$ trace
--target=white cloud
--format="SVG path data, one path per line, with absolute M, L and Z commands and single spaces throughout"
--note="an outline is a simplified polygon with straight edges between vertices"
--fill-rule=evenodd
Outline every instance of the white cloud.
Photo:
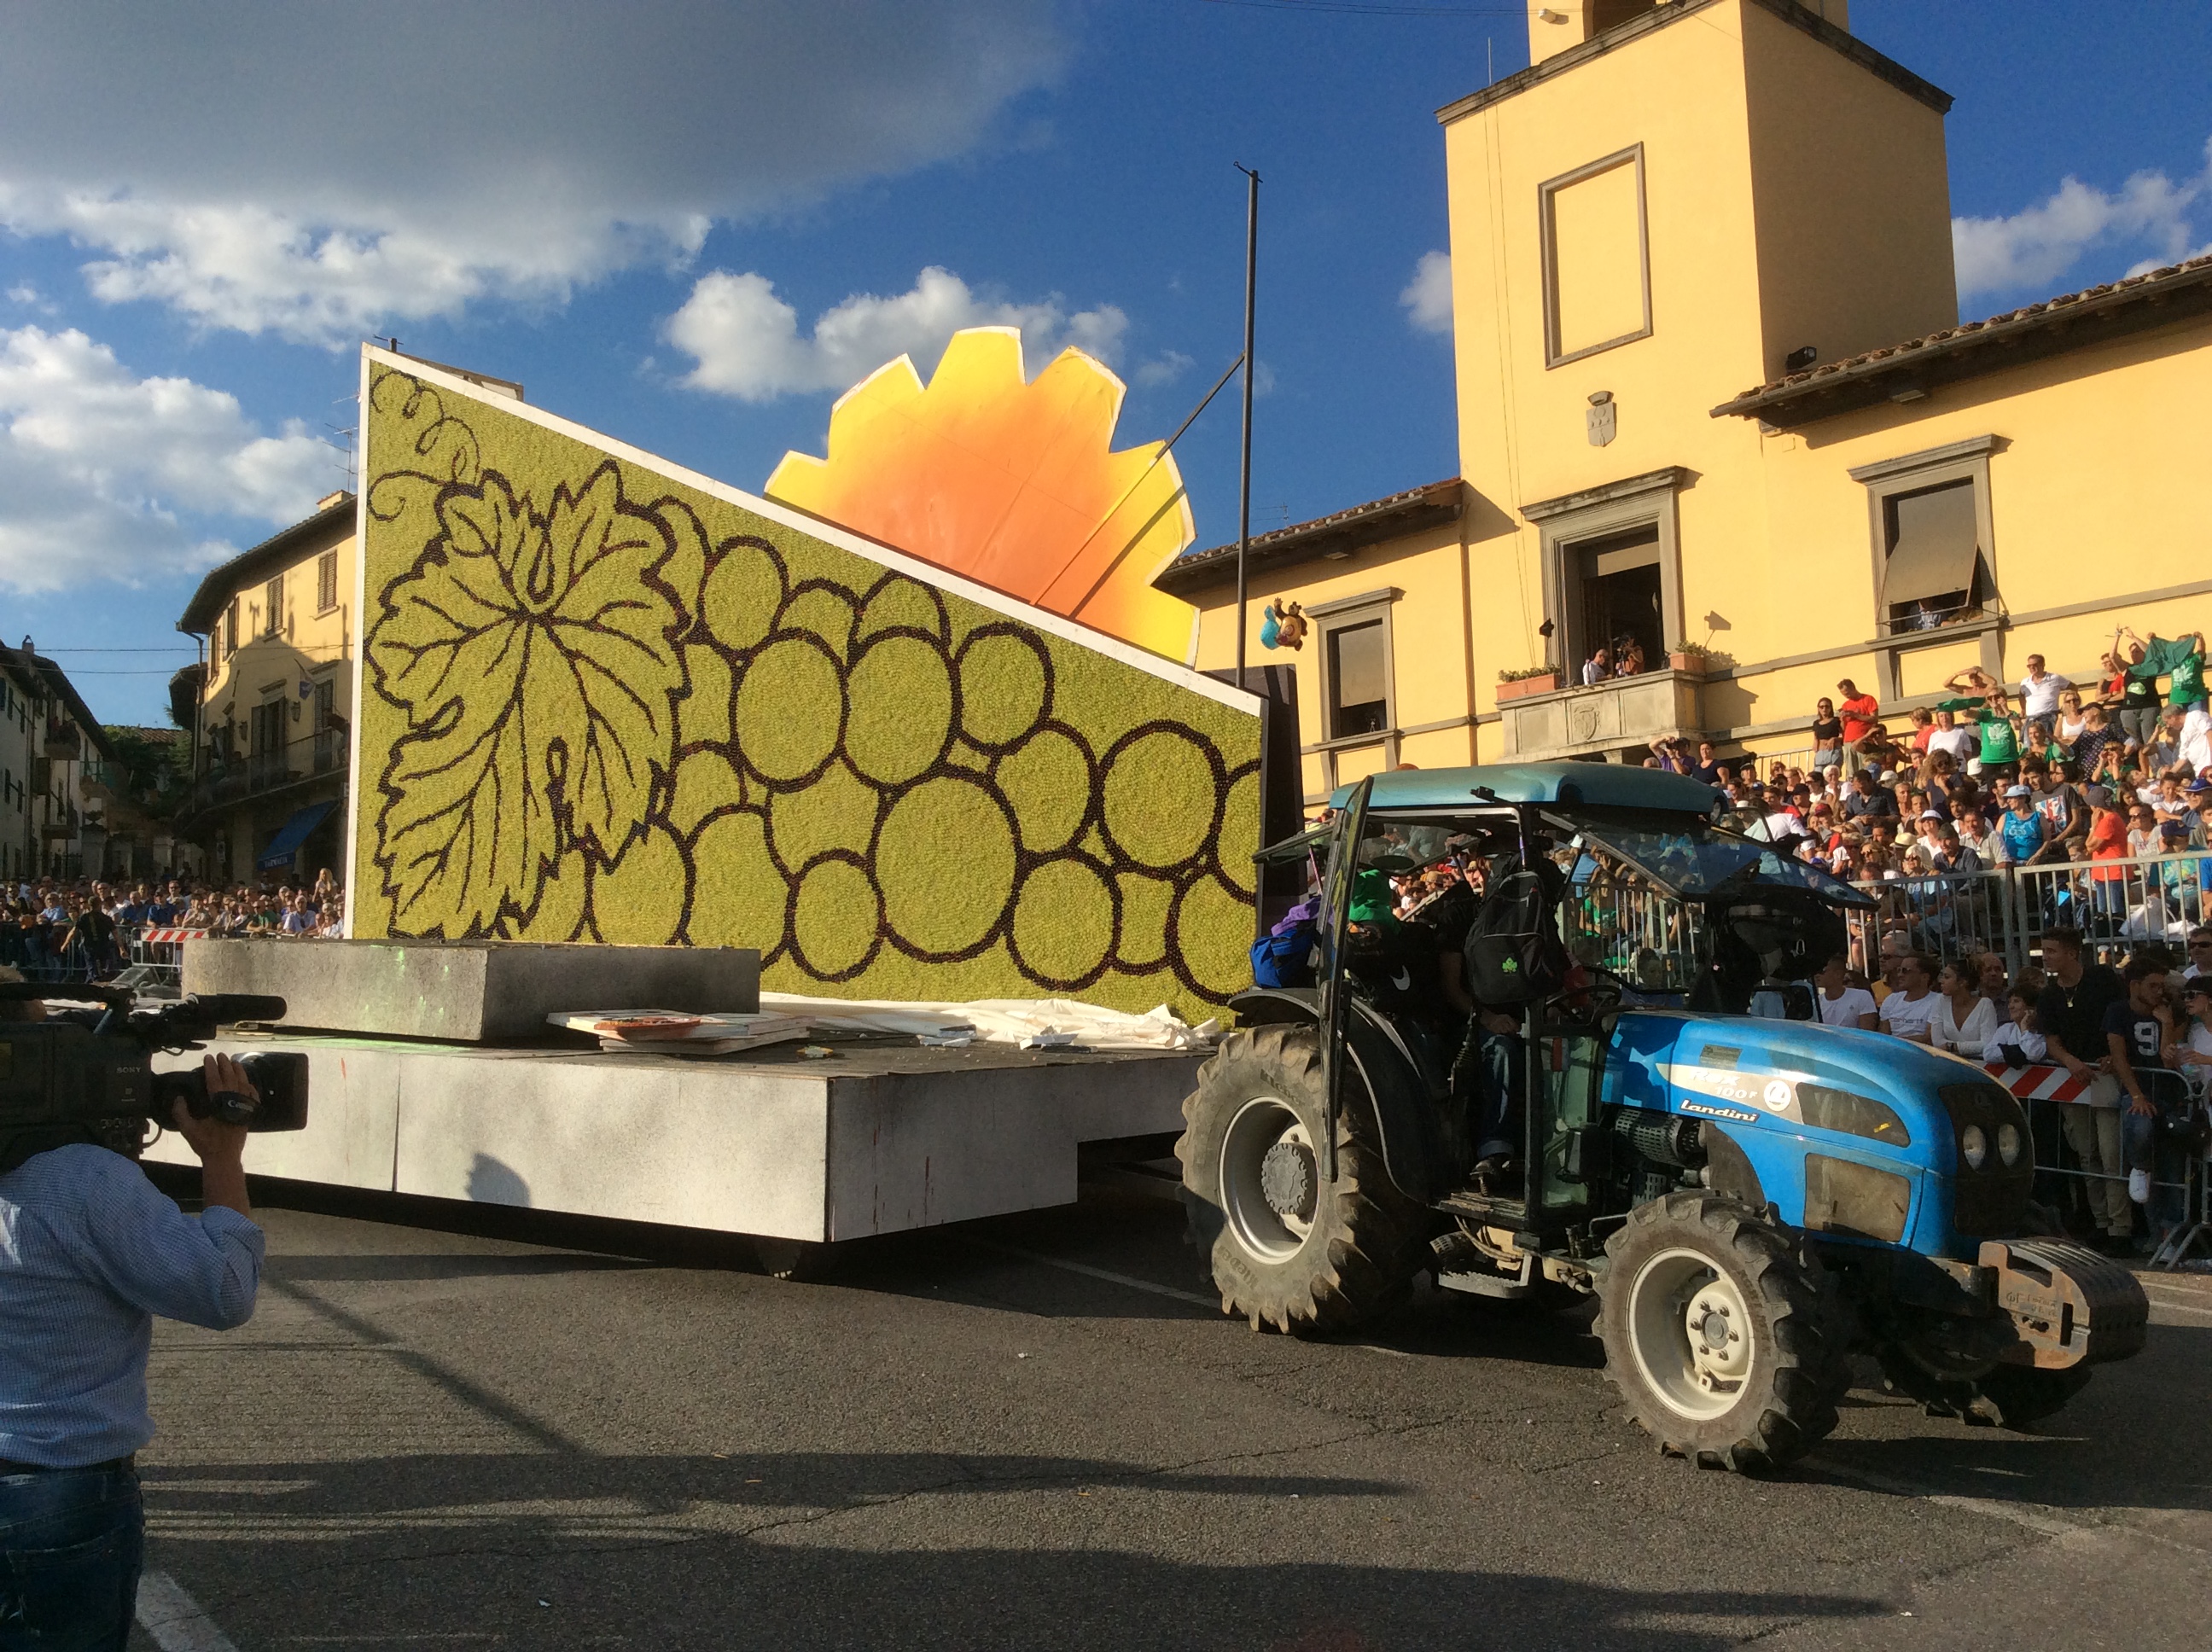
M 1054 77 L 1065 55 L 1053 8 L 1030 0 L 852 0 L 801 5 L 732 5 L 726 0 L 629 0 L 624 5 L 548 8 L 539 0 L 367 0 L 301 9 L 289 0 L 230 0 L 218 7 L 125 7 L 94 0 L 17 0 L 0 64 L 0 225 L 26 235 L 67 235 L 91 251 L 86 279 L 103 300 L 154 300 L 204 325 L 334 344 L 410 318 L 452 315 L 478 298 L 560 303 L 575 285 L 641 262 L 689 258 L 715 221 L 742 221 L 860 179 L 922 167 L 974 146 L 1009 100 Z
M 1453 330 L 1452 294 L 1449 253 L 1443 250 L 1425 252 L 1418 262 L 1413 279 L 1399 295 L 1399 303 L 1407 311 L 1409 323 L 1419 331 L 1448 337 Z
M 2090 249 L 2105 246 L 2147 246 L 2151 252 L 2130 273 L 2178 261 L 2205 251 L 2192 224 L 2192 210 L 2212 192 L 2212 143 L 2207 144 L 2207 170 L 2178 183 L 2160 171 L 2136 173 L 2115 192 L 2108 193 L 2069 176 L 2048 198 L 2009 217 L 1954 217 L 1953 230 L 1958 287 L 1961 296 L 2052 288 Z
M 1139 364 L 1133 372 L 1133 380 L 1138 386 L 1147 388 L 1162 386 L 1175 381 L 1194 364 L 1194 358 L 1182 352 L 1170 349 Z
M 53 591 L 111 580 L 129 583 L 205 566 L 231 552 L 228 544 L 197 539 L 178 519 L 177 510 L 285 522 L 296 519 L 341 481 L 332 450 L 295 423 L 273 438 L 258 432 L 230 395 L 183 378 L 136 378 L 107 349 L 76 330 L 52 332 L 28 326 L 0 331 L 0 585 L 23 592 Z
M 697 362 L 684 383 L 757 404 L 787 394 L 844 390 L 903 353 L 927 378 L 953 331 L 978 325 L 1011 325 L 1022 332 L 1026 368 L 1032 375 L 1065 346 L 1073 345 L 1110 362 L 1116 359 L 1127 323 L 1125 313 L 1111 304 L 1069 313 L 1058 296 L 1025 305 L 982 298 L 949 270 L 925 267 L 912 290 L 895 295 L 853 295 L 817 317 L 810 333 L 801 334 L 797 309 L 777 295 L 770 281 L 759 274 L 716 271 L 700 278 L 686 302 L 665 324 L 666 338 Z

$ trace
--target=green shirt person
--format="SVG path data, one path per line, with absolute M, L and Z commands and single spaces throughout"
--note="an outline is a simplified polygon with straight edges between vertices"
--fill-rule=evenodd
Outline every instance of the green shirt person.
M 2167 704 L 2187 707 L 2206 700 L 2204 677 L 2204 637 L 2201 630 L 2176 639 L 2161 639 L 2154 633 L 2148 641 L 2135 637 L 2142 647 L 2142 658 L 2126 667 L 2129 677 L 2150 684 L 2161 676 L 2169 677 Z M 2132 631 L 2124 631 L 2122 635 L 2134 639 Z
M 1979 744 L 1979 761 L 1986 767 L 2015 764 L 2020 759 L 2018 732 L 2000 703 L 1984 698 L 1963 698 L 1938 702 L 1935 709 L 1956 713 L 1963 710 L 1972 714 Z

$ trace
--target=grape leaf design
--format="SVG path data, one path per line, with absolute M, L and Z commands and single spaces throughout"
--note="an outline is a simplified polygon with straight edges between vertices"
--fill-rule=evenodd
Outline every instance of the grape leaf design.
M 379 854 L 396 925 L 453 935 L 485 933 L 503 910 L 526 918 L 534 908 L 550 866 L 572 845 L 608 864 L 641 826 L 673 757 L 676 703 L 686 683 L 678 639 L 690 623 L 685 604 L 659 575 L 679 546 L 667 516 L 625 502 L 617 466 L 606 460 L 578 489 L 558 483 L 542 511 L 499 472 L 485 471 L 477 486 L 449 488 L 437 501 L 438 534 L 408 573 L 386 588 L 365 648 L 380 692 L 408 712 L 409 731 L 396 744 L 380 781 Z

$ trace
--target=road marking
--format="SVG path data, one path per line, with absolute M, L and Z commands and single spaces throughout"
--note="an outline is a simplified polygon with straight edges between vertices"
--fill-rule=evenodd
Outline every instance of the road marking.
M 141 1574 L 135 1610 L 137 1620 L 164 1652 L 238 1652 L 234 1643 L 221 1631 L 188 1594 L 165 1572 L 149 1570 Z
M 1210 1298 L 1199 1294 L 1096 1266 L 1016 1248 L 971 1240 L 976 1248 L 1200 1307 L 1218 1313 L 1221 1308 L 1218 1298 Z

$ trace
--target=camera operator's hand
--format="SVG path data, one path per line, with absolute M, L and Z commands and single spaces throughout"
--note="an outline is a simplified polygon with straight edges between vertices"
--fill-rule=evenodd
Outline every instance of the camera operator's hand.
M 181 1100 L 173 1108 L 173 1123 L 202 1162 L 202 1202 L 231 1208 L 241 1215 L 252 1216 L 241 1157 L 248 1133 L 245 1126 L 225 1123 L 216 1117 L 196 1118 Z M 210 1053 L 204 1057 L 204 1077 L 209 1095 L 234 1091 L 258 1101 L 258 1092 L 239 1063 L 229 1055 Z

